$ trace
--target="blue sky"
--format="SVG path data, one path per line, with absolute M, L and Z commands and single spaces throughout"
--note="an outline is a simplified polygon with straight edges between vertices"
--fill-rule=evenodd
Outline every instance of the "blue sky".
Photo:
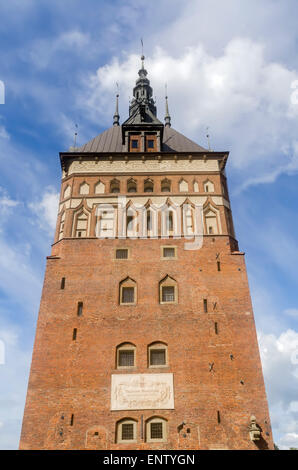
M 227 170 L 235 227 L 241 250 L 245 252 L 275 441 L 281 448 L 298 447 L 298 344 L 298 310 L 297 287 L 298 246 L 297 237 L 298 109 L 295 80 L 298 80 L 296 19 L 298 15 L 298 3 L 294 0 L 224 0 L 187 0 L 162 0 L 158 2 L 86 0 L 11 0 L 0 2 L 0 79 L 5 85 L 5 104 L 0 104 L 0 338 L 6 349 L 5 364 L 0 365 L 0 449 L 15 449 L 18 444 L 45 263 L 53 237 L 60 180 L 59 151 L 67 150 L 73 143 L 75 123 L 79 126 L 78 144 L 82 144 L 111 125 L 114 108 L 115 83 L 119 82 L 121 122 L 128 116 L 128 102 L 139 68 L 140 38 L 144 39 L 146 65 L 157 102 L 159 118 L 164 116 L 164 83 L 168 84 L 169 103 L 173 127 L 206 147 L 206 126 L 210 127 L 211 145 L 214 150 L 230 150 Z

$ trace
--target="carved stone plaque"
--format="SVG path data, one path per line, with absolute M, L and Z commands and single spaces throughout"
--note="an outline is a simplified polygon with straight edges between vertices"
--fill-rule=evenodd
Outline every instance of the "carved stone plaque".
M 131 410 L 154 409 L 174 409 L 173 373 L 153 374 L 116 374 L 112 375 L 111 388 L 111 410 Z

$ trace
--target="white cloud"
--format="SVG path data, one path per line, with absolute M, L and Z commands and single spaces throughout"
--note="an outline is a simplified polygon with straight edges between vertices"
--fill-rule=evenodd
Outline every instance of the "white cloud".
M 290 446 L 298 447 L 298 440 L 294 437 L 298 435 L 298 410 L 297 406 L 298 374 L 298 363 L 293 361 L 293 357 L 298 351 L 298 332 L 290 329 L 277 336 L 270 334 L 265 335 L 261 333 L 259 336 L 259 342 L 267 393 L 269 400 L 269 406 L 275 441 L 282 448 L 286 448 Z
M 298 114 L 298 104 L 295 108 L 291 102 L 291 83 L 298 76 L 298 72 L 287 68 L 281 64 L 266 61 L 264 45 L 247 38 L 235 38 L 228 43 L 221 55 L 212 55 L 201 45 L 187 47 L 179 56 L 169 54 L 158 46 L 151 57 L 146 60 L 146 65 L 154 92 L 159 98 L 159 115 L 162 120 L 164 107 L 163 99 L 165 82 L 168 83 L 169 100 L 173 126 L 204 146 L 208 145 L 204 135 L 207 124 L 211 126 L 211 143 L 213 148 L 220 150 L 232 149 L 230 164 L 239 174 L 239 186 L 244 187 L 250 184 L 274 181 L 281 172 L 293 173 L 298 171 L 298 142 L 296 136 L 296 118 Z M 111 125 L 114 108 L 115 82 L 120 84 L 121 115 L 123 120 L 128 116 L 128 103 L 140 64 L 140 59 L 135 55 L 127 55 L 121 61 L 117 58 L 97 70 L 96 74 L 87 77 L 84 92 L 79 98 L 80 106 L 87 108 L 91 118 L 95 121 L 104 121 L 107 125 Z
M 58 208 L 59 197 L 59 193 L 57 193 L 53 187 L 47 187 L 43 195 L 41 200 L 37 202 L 33 202 L 29 204 L 29 208 L 38 216 L 38 222 L 40 227 L 46 230 L 55 228 L 56 224 Z

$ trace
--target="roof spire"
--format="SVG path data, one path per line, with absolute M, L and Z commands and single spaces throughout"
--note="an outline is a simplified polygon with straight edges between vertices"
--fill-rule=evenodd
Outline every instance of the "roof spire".
M 119 102 L 118 104 L 119 98 L 119 90 L 118 83 L 116 83 L 117 89 L 116 100 L 116 104 L 115 113 L 113 117 L 113 126 L 119 126 L 119 121 L 120 117 L 118 108 Z
M 167 88 L 167 84 L 165 84 L 165 120 L 165 127 L 171 127 L 171 118 L 169 112 L 168 103 Z

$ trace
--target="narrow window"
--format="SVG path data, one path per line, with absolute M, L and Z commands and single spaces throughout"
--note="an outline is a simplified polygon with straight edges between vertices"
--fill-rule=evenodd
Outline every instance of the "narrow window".
M 134 303 L 134 287 L 123 287 L 122 290 L 122 303 Z
M 166 363 L 166 350 L 164 349 L 150 349 L 150 366 L 165 365 Z
M 175 290 L 174 286 L 163 286 L 162 289 L 162 301 L 165 302 L 174 302 L 175 298 Z
M 73 340 L 75 341 L 77 337 L 77 328 L 74 328 L 73 333 Z
M 65 287 L 65 278 L 64 276 L 61 280 L 61 289 L 63 290 Z
M 73 426 L 74 420 L 74 414 L 71 415 L 70 426 Z
M 123 344 L 117 347 L 116 354 L 116 367 L 119 368 L 130 368 L 135 366 L 136 352 L 136 346 L 131 343 L 123 343 Z
M 221 271 L 221 265 L 220 261 L 217 261 L 217 270 L 220 271 Z
M 78 302 L 77 311 L 77 316 L 82 316 L 83 312 L 83 302 Z
M 128 249 L 117 249 L 116 252 L 116 259 L 128 259 Z
M 163 439 L 163 423 L 161 422 L 152 422 L 154 423 L 150 423 L 150 439 Z
M 167 215 L 167 225 L 168 231 L 173 231 L 173 216 L 172 212 L 169 212 Z
M 204 312 L 207 313 L 208 312 L 208 308 L 207 299 L 205 299 L 203 300 L 204 308 Z
M 119 366 L 122 367 L 133 367 L 134 365 L 134 350 L 122 349 L 124 350 L 119 350 Z
M 121 440 L 133 440 L 134 438 L 134 427 L 133 423 L 124 423 L 122 424 L 121 435 Z
M 217 411 L 217 422 L 220 423 L 221 422 L 220 411 Z
M 147 211 L 147 229 L 148 231 L 152 230 L 152 224 L 151 215 L 151 211 Z
M 215 334 L 218 334 L 218 324 L 216 321 L 214 324 L 215 330 Z

